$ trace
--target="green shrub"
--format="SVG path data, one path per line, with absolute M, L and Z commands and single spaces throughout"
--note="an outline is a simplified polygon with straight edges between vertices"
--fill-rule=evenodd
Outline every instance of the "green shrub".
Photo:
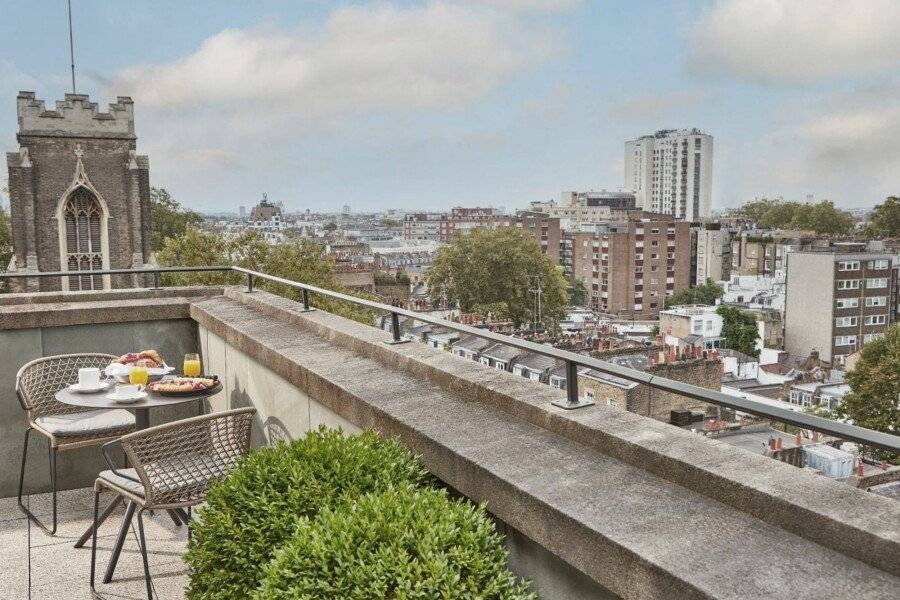
M 206 506 L 197 511 L 197 520 L 185 559 L 191 575 L 186 597 L 191 600 L 233 600 L 247 597 L 259 584 L 263 568 L 285 540 L 291 537 L 298 521 L 366 493 L 381 491 L 395 486 L 421 484 L 429 476 L 414 456 L 396 441 L 383 439 L 371 431 L 347 438 L 338 431 L 321 428 L 298 441 L 252 452 L 225 478 L 210 490 Z
M 264 580 L 252 597 L 256 600 L 305 600 L 337 598 L 359 600 L 391 599 L 416 600 L 523 600 L 536 598 L 527 586 L 505 568 L 507 557 L 502 540 L 484 509 L 466 500 L 452 500 L 441 489 L 404 487 L 384 492 L 366 494 L 349 506 L 323 509 L 314 519 L 304 520 L 266 568 Z

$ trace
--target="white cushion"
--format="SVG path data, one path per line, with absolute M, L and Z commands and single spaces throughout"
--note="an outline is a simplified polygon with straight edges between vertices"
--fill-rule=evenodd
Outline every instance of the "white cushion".
M 99 478 L 111 483 L 116 486 L 124 489 L 138 496 L 144 497 L 145 489 L 142 483 L 140 483 L 136 471 L 132 468 L 127 469 L 117 469 L 118 473 L 126 475 L 126 477 L 119 475 L 110 470 L 103 471 L 99 474 Z
M 35 422 L 41 429 L 56 436 L 78 436 L 122 429 L 135 426 L 135 416 L 125 409 L 99 409 L 82 412 L 38 417 Z

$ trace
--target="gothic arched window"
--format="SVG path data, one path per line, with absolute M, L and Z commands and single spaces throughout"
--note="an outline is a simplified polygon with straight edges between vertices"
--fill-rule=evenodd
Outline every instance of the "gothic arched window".
M 99 270 L 103 268 L 102 228 L 103 220 L 102 208 L 93 193 L 80 186 L 69 197 L 63 209 L 63 217 L 65 229 L 65 247 L 67 271 L 84 271 Z M 102 289 L 104 284 L 100 275 L 69 277 L 69 290 L 83 290 Z

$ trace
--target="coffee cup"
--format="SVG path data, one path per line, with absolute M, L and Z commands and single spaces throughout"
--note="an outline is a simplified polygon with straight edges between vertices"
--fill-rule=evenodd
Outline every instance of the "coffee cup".
M 136 396 L 140 391 L 140 386 L 131 384 L 126 384 L 117 386 L 115 391 L 115 395 L 122 398 L 131 398 Z
M 100 369 L 96 368 L 80 368 L 78 371 L 78 386 L 85 389 L 92 389 L 100 387 Z

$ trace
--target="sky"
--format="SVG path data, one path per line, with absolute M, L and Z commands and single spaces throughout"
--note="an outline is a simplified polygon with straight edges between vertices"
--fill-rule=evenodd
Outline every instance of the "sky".
M 374 211 L 387 209 L 440 210 L 459 205 L 522 208 L 532 201 L 557 198 L 563 190 L 616 189 L 623 185 L 624 141 L 663 128 L 697 127 L 714 136 L 713 209 L 724 209 L 758 197 L 830 199 L 843 208 L 869 207 L 900 191 L 900 15 L 899 0 L 630 0 L 412 0 L 336 2 L 322 0 L 154 1 L 73 0 L 77 88 L 104 106 L 121 94 L 134 97 L 139 152 L 150 155 L 152 185 L 167 188 L 183 205 L 202 211 L 232 211 L 255 204 L 264 192 L 290 209 Z M 0 149 L 15 151 L 15 97 L 18 90 L 34 91 L 50 105 L 70 90 L 66 9 L 64 0 L 0 0 Z

